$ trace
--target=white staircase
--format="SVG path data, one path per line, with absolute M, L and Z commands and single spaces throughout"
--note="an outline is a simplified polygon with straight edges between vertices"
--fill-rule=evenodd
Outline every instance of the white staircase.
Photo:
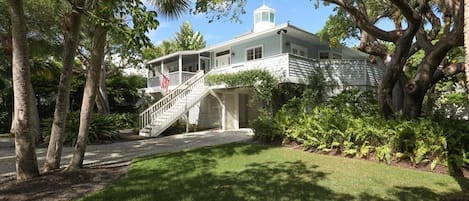
M 155 137 L 161 134 L 166 129 L 183 115 L 189 111 L 189 109 L 203 99 L 210 91 L 210 87 L 205 84 L 205 78 L 207 75 L 203 71 L 199 71 L 198 73 L 182 84 L 173 90 L 159 101 L 140 114 L 141 128 L 139 134 L 142 136 L 151 137 Z

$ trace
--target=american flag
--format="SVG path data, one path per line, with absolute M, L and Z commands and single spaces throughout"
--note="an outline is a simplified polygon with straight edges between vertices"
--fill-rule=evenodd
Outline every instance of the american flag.
M 169 91 L 168 90 L 169 83 L 170 81 L 168 77 L 162 74 L 163 80 L 162 78 L 162 83 L 161 85 L 165 92 Z

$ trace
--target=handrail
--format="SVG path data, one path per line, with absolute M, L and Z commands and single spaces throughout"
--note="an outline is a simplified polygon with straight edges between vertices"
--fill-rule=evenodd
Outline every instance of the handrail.
M 180 95 L 184 90 L 186 88 L 196 81 L 201 77 L 203 77 L 204 72 L 200 70 L 197 74 L 180 85 L 178 86 L 156 103 L 151 106 L 142 112 L 140 113 L 141 119 L 141 128 L 143 128 L 151 122 L 153 120 L 150 118 L 148 118 L 151 114 L 155 112 L 160 108 L 164 106 L 169 103 L 172 99 Z
M 154 131 L 150 131 L 154 134 L 157 135 L 162 132 L 165 128 L 169 127 L 173 122 L 177 120 L 180 115 L 187 111 L 197 102 L 203 97 L 204 91 L 207 91 L 201 87 L 205 86 L 205 77 L 212 73 L 208 73 L 201 77 L 200 77 L 185 88 L 183 90 L 178 96 L 174 97 L 171 101 L 160 107 L 156 110 L 148 114 L 150 116 L 149 123 L 154 121 L 155 125 L 152 125 L 152 129 L 157 129 Z M 193 94 L 195 89 L 202 89 L 201 94 Z M 168 112 L 173 109 L 173 113 L 167 113 L 171 116 L 164 116 L 166 112 Z M 198 96 L 193 98 L 189 99 L 188 98 L 191 94 Z

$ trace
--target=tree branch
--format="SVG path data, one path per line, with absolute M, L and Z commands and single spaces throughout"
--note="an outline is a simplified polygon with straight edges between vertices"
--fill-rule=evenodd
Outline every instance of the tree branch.
M 438 68 L 434 73 L 432 77 L 431 84 L 432 85 L 436 84 L 439 81 L 444 78 L 453 76 L 460 73 L 464 72 L 464 63 L 462 62 L 460 63 L 456 63 L 450 64 L 447 66 L 443 68 Z
M 408 23 L 414 24 L 415 25 L 420 23 L 421 19 L 420 15 L 416 12 L 416 10 L 412 8 L 409 4 L 407 0 L 391 0 L 391 1 L 398 9 L 402 11 L 402 15 L 407 19 Z
M 351 4 L 343 0 L 323 0 L 326 2 L 332 3 L 337 5 L 348 11 L 356 20 L 359 27 L 365 31 L 379 39 L 384 41 L 393 42 L 397 41 L 399 37 L 398 33 L 400 32 L 396 31 L 385 31 L 376 26 L 370 22 L 366 14 L 366 13 L 361 12 Z

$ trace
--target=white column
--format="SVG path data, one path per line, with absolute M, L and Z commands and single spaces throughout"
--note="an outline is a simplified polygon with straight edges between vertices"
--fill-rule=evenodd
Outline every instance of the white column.
M 179 68 L 179 85 L 183 83 L 182 78 L 182 56 L 180 53 L 178 62 Z
M 161 74 L 164 74 L 164 60 L 161 61 L 161 67 L 160 65 L 161 71 L 160 70 Z
M 235 117 L 233 123 L 234 123 L 233 127 L 235 128 L 233 129 L 239 129 L 239 122 L 240 118 L 239 107 L 239 93 L 235 93 L 237 94 L 234 94 L 235 99 L 234 100 L 234 109 L 233 114 L 234 114 L 233 116 Z
M 201 67 L 201 61 L 200 52 L 198 55 L 198 71 L 200 71 Z

